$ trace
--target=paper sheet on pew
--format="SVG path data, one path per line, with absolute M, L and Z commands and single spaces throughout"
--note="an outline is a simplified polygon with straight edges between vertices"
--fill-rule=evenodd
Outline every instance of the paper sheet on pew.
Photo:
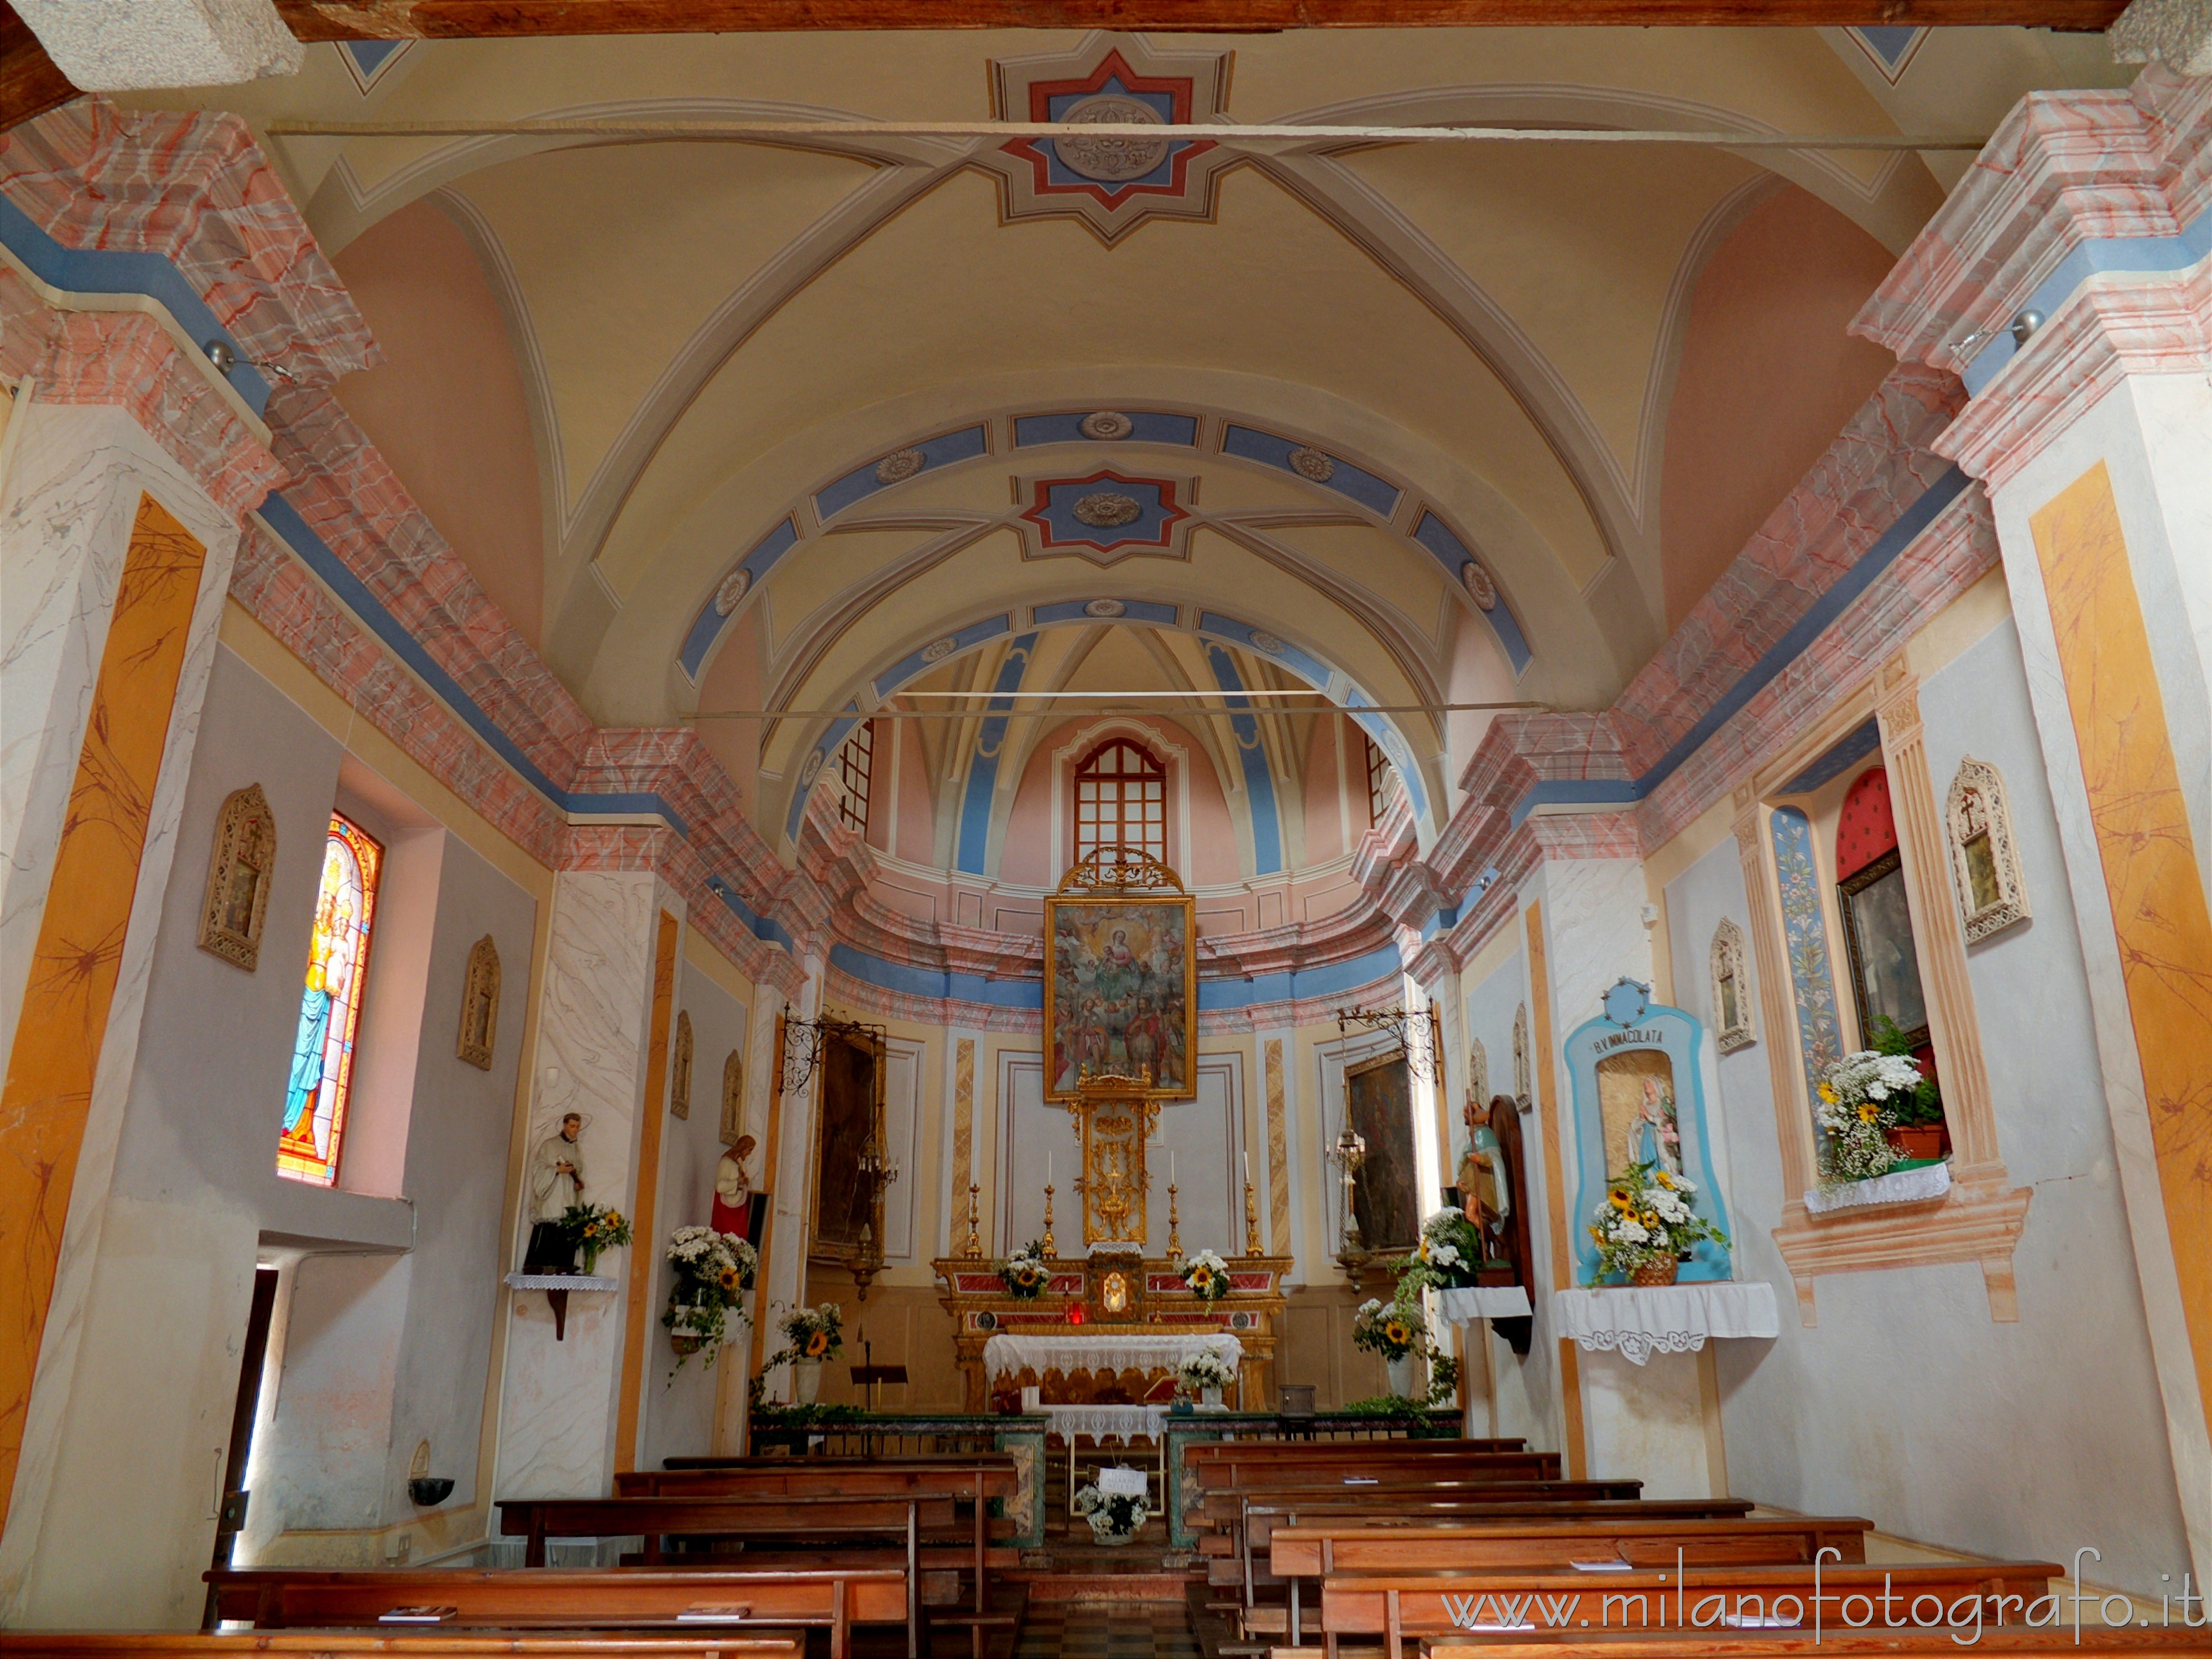
M 1627 1572 L 1634 1570 L 1631 1563 L 1620 1559 L 1571 1559 L 1570 1565 L 1575 1571 L 1587 1572 Z
M 458 1617 L 458 1607 L 451 1606 L 418 1605 L 398 1607 L 389 1609 L 379 1616 L 379 1623 L 410 1625 L 442 1623 Z
M 749 1604 L 698 1604 L 683 1610 L 677 1614 L 678 1623 L 737 1623 L 749 1621 L 752 1612 Z

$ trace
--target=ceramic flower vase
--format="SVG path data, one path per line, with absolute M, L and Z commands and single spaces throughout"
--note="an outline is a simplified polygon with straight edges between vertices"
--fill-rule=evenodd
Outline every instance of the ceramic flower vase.
M 1407 1398 L 1413 1398 L 1413 1381 L 1414 1365 L 1413 1356 L 1410 1351 L 1405 1354 L 1385 1361 L 1389 1391 L 1391 1395 Z
M 793 1362 L 794 1401 L 799 1405 L 811 1406 L 817 1403 L 820 1389 L 823 1361 L 801 1359 Z

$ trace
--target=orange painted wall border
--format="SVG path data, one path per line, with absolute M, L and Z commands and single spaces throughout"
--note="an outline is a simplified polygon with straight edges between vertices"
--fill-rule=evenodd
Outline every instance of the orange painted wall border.
M 628 1292 L 621 1385 L 618 1400 L 616 1466 L 618 1472 L 631 1472 L 635 1467 L 643 1376 L 651 1359 L 648 1320 L 652 1291 L 659 1259 L 655 1217 L 676 968 L 683 924 L 664 909 L 659 915 L 646 1073 L 642 1094 L 632 1242 L 627 1251 Z
M 2100 461 L 2031 516 L 2030 526 L 2042 572 L 2112 921 L 2146 1101 L 2171 1249 L 2202 1400 L 2212 1401 L 2212 1188 L 2204 1173 L 2212 1112 L 2204 1066 L 2212 1053 L 2212 923 L 2124 531 L 2106 466 Z
M 21 1456 L 31 1388 L 47 1318 L 73 1183 L 122 959 L 152 807 L 205 562 L 204 546 L 150 495 L 142 495 L 129 539 L 0 1102 L 0 1522 L 3 1523 Z
M 1571 1288 L 1571 1255 L 1565 1200 L 1546 947 L 1540 902 L 1529 903 L 1524 913 L 1530 990 L 1531 1027 L 1550 1223 L 1553 1290 Z M 1586 1479 L 1587 1446 L 1580 1389 L 1578 1350 L 1573 1340 L 1559 1340 L 1566 1478 Z

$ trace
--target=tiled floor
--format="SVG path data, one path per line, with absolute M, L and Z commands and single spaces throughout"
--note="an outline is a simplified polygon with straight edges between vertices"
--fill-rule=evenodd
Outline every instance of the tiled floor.
M 1184 1609 L 1159 1604 L 1032 1602 L 1027 1611 L 1013 1659 L 1200 1659 L 1200 1649 Z

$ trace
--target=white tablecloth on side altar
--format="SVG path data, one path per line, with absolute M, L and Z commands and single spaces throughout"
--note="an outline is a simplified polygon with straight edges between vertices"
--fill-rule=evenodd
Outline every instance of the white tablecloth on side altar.
M 1030 1369 L 1041 1376 L 1050 1369 L 1069 1375 L 1077 1370 L 1173 1369 L 1186 1355 L 1203 1349 L 1216 1353 L 1235 1371 L 1241 1363 L 1242 1349 L 1236 1337 L 1223 1332 L 1194 1332 L 1187 1335 L 1070 1331 L 1061 1334 L 1000 1334 L 988 1338 L 983 1352 L 987 1372 L 994 1376 Z
M 1167 1406 L 1121 1405 L 1045 1405 L 1037 1408 L 1050 1419 L 1049 1431 L 1072 1443 L 1076 1436 L 1087 1436 L 1094 1439 L 1120 1438 L 1125 1441 L 1139 1437 L 1159 1439 L 1169 1412 Z
M 1441 1321 L 1455 1326 L 1469 1324 L 1485 1319 L 1531 1316 L 1533 1309 L 1525 1289 L 1520 1285 L 1454 1287 L 1437 1290 L 1435 1295 Z
M 1584 1351 L 1615 1350 L 1632 1363 L 1642 1366 L 1653 1352 L 1684 1352 L 1701 1349 L 1710 1337 L 1778 1337 L 1780 1329 L 1773 1288 L 1765 1282 L 1719 1282 L 1658 1286 L 1561 1290 L 1554 1293 L 1554 1316 L 1560 1336 L 1576 1340 Z

